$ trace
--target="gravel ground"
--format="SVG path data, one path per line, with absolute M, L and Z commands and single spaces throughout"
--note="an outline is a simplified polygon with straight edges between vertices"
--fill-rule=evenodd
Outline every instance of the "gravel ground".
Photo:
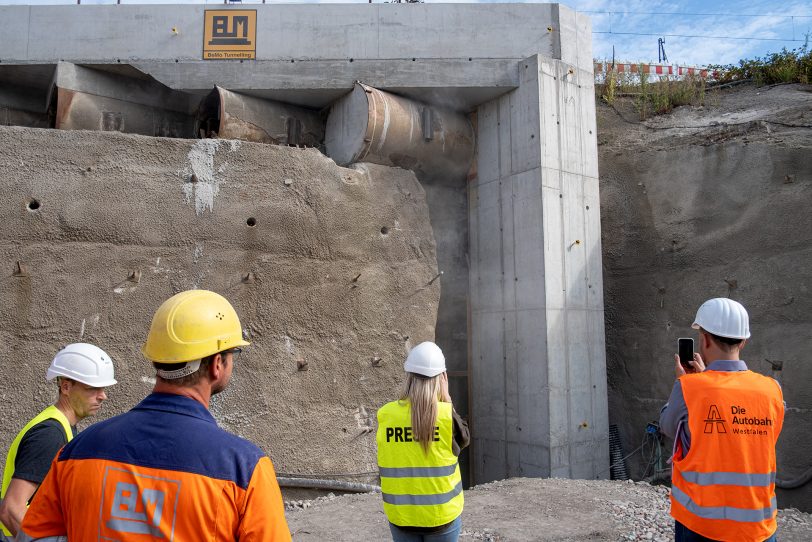
M 478 486 L 465 492 L 465 505 L 460 541 L 669 541 L 673 540 L 673 522 L 668 513 L 668 487 L 631 482 L 516 478 Z M 387 524 L 381 505 L 379 493 L 358 495 L 329 496 L 307 501 L 290 501 L 286 503 L 287 517 L 294 540 L 332 542 L 362 540 L 390 540 Z M 809 542 L 812 538 L 812 515 L 793 509 L 782 509 L 779 513 L 779 537 L 782 542 Z

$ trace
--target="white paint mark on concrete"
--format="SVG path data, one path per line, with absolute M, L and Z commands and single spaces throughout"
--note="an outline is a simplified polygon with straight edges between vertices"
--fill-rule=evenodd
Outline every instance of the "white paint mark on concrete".
M 195 279 L 192 283 L 192 288 L 190 289 L 199 289 L 205 274 L 205 270 L 201 270 L 195 278 Z
M 140 380 L 140 381 L 147 384 L 153 385 L 156 383 L 156 379 L 154 377 L 142 376 L 141 375 Z
M 203 253 L 204 249 L 204 241 L 195 241 L 193 256 L 194 263 L 197 263 Z
M 184 180 L 183 189 L 187 205 L 194 201 L 196 215 L 200 215 L 206 210 L 213 211 L 214 201 L 219 191 L 219 182 L 214 175 L 214 157 L 221 141 L 214 139 L 202 139 L 196 141 L 193 145 L 187 156 L 189 163 L 187 167 L 180 173 Z M 194 174 L 198 182 L 191 182 L 188 178 Z
M 292 355 L 293 351 L 293 346 L 291 338 L 285 334 L 284 338 L 287 352 Z
M 135 291 L 136 287 L 130 282 L 126 281 L 119 285 L 114 288 L 114 293 L 120 294 L 127 293 Z
M 81 323 L 80 330 L 80 337 L 81 339 L 84 335 L 85 331 L 86 319 L 83 318 Z

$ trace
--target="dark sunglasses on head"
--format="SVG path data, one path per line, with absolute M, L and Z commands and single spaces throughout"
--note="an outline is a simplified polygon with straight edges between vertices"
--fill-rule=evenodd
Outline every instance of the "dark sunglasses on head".
M 235 348 L 229 349 L 222 352 L 223 355 L 230 353 L 232 354 L 234 360 L 236 360 L 242 352 L 242 348 L 236 347 Z

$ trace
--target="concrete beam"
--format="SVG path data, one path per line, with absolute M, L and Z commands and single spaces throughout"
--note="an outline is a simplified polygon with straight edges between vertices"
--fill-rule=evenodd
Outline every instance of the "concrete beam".
M 9 6 L 0 8 L 0 16 L 8 33 L 4 36 L 3 61 L 51 62 L 61 60 L 84 62 L 95 60 L 130 62 L 138 60 L 194 60 L 202 58 L 204 12 L 208 9 L 257 10 L 256 58 L 260 60 L 411 59 L 481 58 L 486 59 L 524 58 L 537 53 L 555 59 L 560 42 L 572 39 L 569 26 L 560 26 L 558 13 L 571 12 L 554 4 L 418 4 L 280 5 L 242 6 L 130 5 Z
M 324 107 L 350 89 L 355 81 L 439 105 L 467 111 L 518 86 L 517 61 L 536 54 L 555 59 L 565 57 L 583 69 L 592 69 L 587 19 L 558 4 L 366 4 L 338 5 L 296 5 L 215 6 L 219 10 L 249 9 L 257 12 L 255 60 L 202 60 L 205 6 L 138 5 L 0 6 L 0 20 L 4 21 L 0 65 L 58 63 L 131 65 L 171 88 L 204 95 L 215 85 L 252 95 L 310 107 Z

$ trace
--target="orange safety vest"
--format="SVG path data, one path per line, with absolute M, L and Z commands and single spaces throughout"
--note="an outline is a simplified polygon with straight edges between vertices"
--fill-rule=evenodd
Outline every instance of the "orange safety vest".
M 781 389 L 776 380 L 748 371 L 710 371 L 682 376 L 680 381 L 688 413 L 688 425 L 691 437 L 690 449 L 686 455 L 678 446 L 673 458 L 671 504 L 671 515 L 689 529 L 705 537 L 719 541 L 760 542 L 770 537 L 776 530 L 777 505 L 775 495 L 776 460 L 775 445 L 783 423 L 784 409 Z

